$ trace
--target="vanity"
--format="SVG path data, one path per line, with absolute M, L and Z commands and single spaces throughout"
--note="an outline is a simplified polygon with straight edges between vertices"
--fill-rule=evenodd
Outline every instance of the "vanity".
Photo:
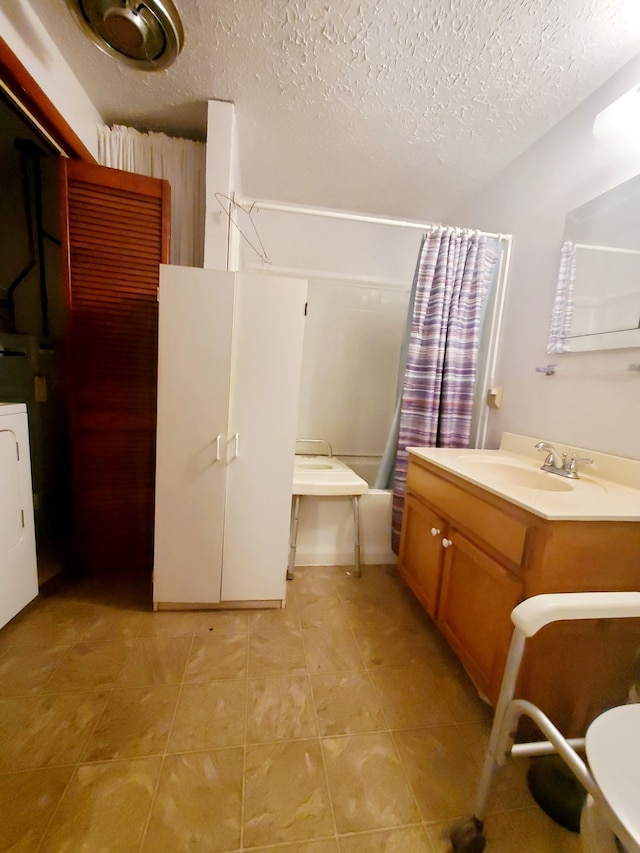
M 593 464 L 578 466 L 578 480 L 540 470 L 544 459 L 535 449 L 536 438 L 505 433 L 499 450 L 471 450 L 410 447 L 406 495 L 398 565 L 400 573 L 462 663 L 479 692 L 492 706 L 496 704 L 512 630 L 511 611 L 521 600 L 540 593 L 640 590 L 640 462 L 555 444 L 559 452 L 591 457 Z M 635 619 L 610 622 L 555 623 L 530 640 L 521 671 L 518 694 L 539 706 L 567 736 L 581 735 L 594 717 L 608 706 L 623 703 L 634 676 L 635 653 L 640 647 L 640 627 Z

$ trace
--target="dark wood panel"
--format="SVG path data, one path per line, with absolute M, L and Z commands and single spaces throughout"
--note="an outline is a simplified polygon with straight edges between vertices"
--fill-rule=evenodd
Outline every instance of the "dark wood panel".
M 88 570 L 100 572 L 124 568 L 150 572 L 152 567 L 154 494 L 159 264 L 168 262 L 168 195 L 166 182 L 105 168 L 67 162 L 63 167 L 64 229 L 67 239 L 68 357 L 71 382 L 70 411 L 76 529 L 79 557 Z

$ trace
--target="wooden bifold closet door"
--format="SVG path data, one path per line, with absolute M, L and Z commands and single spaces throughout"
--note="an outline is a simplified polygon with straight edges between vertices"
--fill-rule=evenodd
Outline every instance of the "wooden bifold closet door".
M 66 344 L 74 513 L 74 543 L 79 564 L 89 572 L 132 571 L 152 572 L 153 548 L 159 264 L 168 262 L 170 193 L 168 182 L 72 160 L 61 159 L 61 205 L 68 320 Z

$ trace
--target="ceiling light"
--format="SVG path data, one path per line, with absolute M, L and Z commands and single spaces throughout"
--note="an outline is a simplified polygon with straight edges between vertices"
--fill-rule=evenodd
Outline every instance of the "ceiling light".
M 184 42 L 184 33 L 179 15 L 171 0 L 68 0 L 69 5 L 77 17 L 85 32 L 102 51 L 132 67 L 145 70 L 160 70 L 169 66 L 179 54 Z
M 640 153 L 640 84 L 638 84 L 615 101 L 596 116 L 593 127 L 594 136 L 618 152 L 635 154 Z

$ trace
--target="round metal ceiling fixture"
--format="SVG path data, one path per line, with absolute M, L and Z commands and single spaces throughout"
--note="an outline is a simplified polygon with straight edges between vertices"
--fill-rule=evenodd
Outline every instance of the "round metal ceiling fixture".
M 69 4 L 79 19 L 86 33 L 101 50 L 133 67 L 144 70 L 159 70 L 169 67 L 181 50 L 185 39 L 181 21 L 177 11 L 171 0 L 68 0 Z

